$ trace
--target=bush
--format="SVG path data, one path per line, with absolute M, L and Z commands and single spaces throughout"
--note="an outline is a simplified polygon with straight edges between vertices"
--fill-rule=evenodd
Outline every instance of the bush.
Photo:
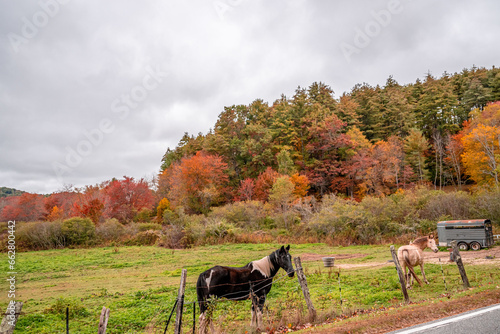
M 65 239 L 67 245 L 78 245 L 89 244 L 95 241 L 96 235 L 96 229 L 94 223 L 89 218 L 85 218 L 73 217 L 62 222 L 61 231 Z
M 163 218 L 162 221 L 164 224 L 173 225 L 178 225 L 177 223 L 179 219 L 179 216 L 173 211 L 169 209 L 165 209 L 163 212 L 162 217 Z
M 162 230 L 162 226 L 161 224 L 153 223 L 141 223 L 137 225 L 140 232 L 150 230 L 160 231 Z
M 159 241 L 158 246 L 173 249 L 180 249 L 189 248 L 193 245 L 195 241 L 191 232 L 189 229 L 184 229 L 179 226 L 168 226 L 164 231 Z
M 424 207 L 419 211 L 420 218 L 431 220 L 435 220 L 436 222 L 444 217 L 448 217 L 453 220 L 460 219 L 471 219 L 472 197 L 468 194 L 462 191 L 446 193 L 441 191 L 436 191 L 434 196 L 432 196 Z
M 22 248 L 33 249 L 33 250 L 40 249 L 48 249 L 61 248 L 66 245 L 66 241 L 62 231 L 62 222 L 35 222 L 21 223 L 16 231 L 17 241 Z
M 313 215 L 309 224 L 309 228 L 318 236 L 328 236 L 332 237 L 344 235 L 352 237 L 356 226 L 362 222 L 364 217 L 363 212 L 360 211 L 356 202 L 349 200 L 343 200 L 334 196 L 326 196 L 319 211 Z
M 219 220 L 223 220 L 240 227 L 250 229 L 257 229 L 262 224 L 266 217 L 266 211 L 262 202 L 258 201 L 245 201 L 243 202 L 236 202 L 220 207 L 215 207 L 209 216 Z
M 235 234 L 235 226 L 223 220 L 208 219 L 207 223 L 206 223 L 204 236 L 206 240 L 207 239 L 217 242 L 219 242 L 227 238 L 234 238 Z
M 147 208 L 143 208 L 135 215 L 134 220 L 136 222 L 143 222 L 147 223 L 150 222 L 153 215 L 153 211 Z
M 130 239 L 125 242 L 125 244 L 130 245 L 154 245 L 160 239 L 161 235 L 162 234 L 158 231 L 149 230 L 141 232 L 140 232 L 135 235 Z
M 496 226 L 500 226 L 500 191 L 483 191 L 476 193 L 474 200 L 474 204 L 473 209 L 474 218 L 481 219 L 490 219 Z
M 125 227 L 115 218 L 112 218 L 107 220 L 96 228 L 96 235 L 99 240 L 104 241 L 119 241 L 126 233 Z

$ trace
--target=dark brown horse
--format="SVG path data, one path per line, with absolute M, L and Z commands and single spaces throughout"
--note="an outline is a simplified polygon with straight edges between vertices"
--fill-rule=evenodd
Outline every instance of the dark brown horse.
M 200 333 L 205 333 L 207 328 L 207 321 L 206 314 L 208 298 L 212 296 L 234 300 L 244 300 L 253 298 L 257 306 L 256 310 L 252 302 L 252 317 L 251 326 L 263 329 L 262 322 L 262 313 L 267 294 L 271 290 L 273 278 L 280 268 L 284 269 L 290 278 L 294 276 L 294 270 L 289 252 L 290 246 L 285 247 L 283 246 L 269 255 L 259 260 L 253 261 L 242 267 L 236 267 L 216 266 L 211 268 L 200 274 L 197 283 L 197 289 L 198 301 L 200 309 Z

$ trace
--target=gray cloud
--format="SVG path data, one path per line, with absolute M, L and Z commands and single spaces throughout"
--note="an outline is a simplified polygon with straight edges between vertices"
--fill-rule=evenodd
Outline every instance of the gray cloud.
M 396 0 L 346 2 L 304 1 L 198 1 L 186 3 L 178 1 L 159 1 L 124 3 L 119 1 L 41 0 L 37 2 L 3 1 L 0 5 L 0 185 L 35 192 L 48 193 L 62 188 L 63 184 L 86 185 L 125 175 L 137 177 L 149 176 L 158 171 L 161 157 L 168 147 L 174 148 L 184 132 L 205 133 L 213 126 L 224 106 L 235 104 L 248 104 L 259 97 L 271 103 L 283 93 L 291 97 L 298 85 L 306 87 L 316 80 L 330 84 L 338 97 L 357 83 L 383 84 L 390 74 L 403 85 L 423 76 L 429 71 L 438 77 L 445 71 L 452 73 L 475 65 L 489 67 L 498 64 L 499 47 L 497 41 L 500 23 L 496 18 L 500 5 L 493 1 L 471 2 L 461 1 L 399 1 L 398 11 L 384 21 L 384 14 Z M 354 45 L 357 32 L 372 28 L 369 41 L 347 60 L 341 43 Z M 63 167 L 58 176 L 53 166 Z

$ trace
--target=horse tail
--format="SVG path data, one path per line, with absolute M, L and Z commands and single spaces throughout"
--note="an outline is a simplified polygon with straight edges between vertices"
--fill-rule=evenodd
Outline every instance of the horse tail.
M 402 253 L 403 257 L 403 259 L 407 267 L 411 267 L 410 261 L 408 257 L 409 255 L 409 253 L 407 249 L 403 249 Z
M 200 312 L 200 314 L 202 314 L 206 311 L 207 307 L 208 287 L 206 282 L 205 275 L 206 272 L 202 272 L 199 276 L 196 287 L 197 292 L 197 296 Z

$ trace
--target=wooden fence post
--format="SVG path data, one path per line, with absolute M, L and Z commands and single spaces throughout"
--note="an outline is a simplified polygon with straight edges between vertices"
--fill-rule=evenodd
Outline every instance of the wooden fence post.
M 400 265 L 395 249 L 393 245 L 391 245 L 390 248 L 391 254 L 397 270 L 401 287 L 405 301 L 407 305 L 410 301 L 410 299 L 407 291 L 406 286 L 405 276 Z
M 98 334 L 106 334 L 106 332 L 108 321 L 110 314 L 110 309 L 105 307 L 103 307 L 101 312 L 98 330 Z
M 174 332 L 176 334 L 181 334 L 182 320 L 183 307 L 184 301 L 185 286 L 186 284 L 187 270 L 186 269 L 182 269 L 181 277 L 181 281 L 178 293 L 177 304 L 176 319 L 175 323 Z
M 13 302 L 13 301 L 9 303 L 9 304 L 0 325 L 0 334 L 11 334 L 13 333 L 22 308 L 23 304 L 22 302 Z
M 457 241 L 453 240 L 451 243 L 454 261 L 456 262 L 459 271 L 463 282 L 464 288 L 466 289 L 470 288 L 470 284 L 463 264 L 458 247 L 457 246 Z
M 310 298 L 310 295 L 305 274 L 304 275 L 303 269 L 301 263 L 300 257 L 296 257 L 294 260 L 295 262 L 298 280 L 301 286 L 304 297 L 309 311 L 309 321 L 313 322 L 316 318 L 317 314 L 315 309 Z

